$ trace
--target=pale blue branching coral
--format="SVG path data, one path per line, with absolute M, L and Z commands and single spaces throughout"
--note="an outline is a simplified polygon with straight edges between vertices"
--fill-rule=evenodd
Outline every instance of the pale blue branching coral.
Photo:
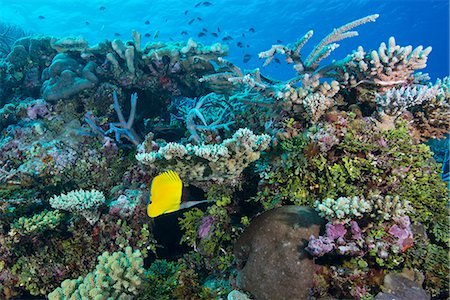
M 315 206 L 320 216 L 330 219 L 349 220 L 355 218 L 359 218 L 363 216 L 363 214 L 370 212 L 372 209 L 372 203 L 366 200 L 362 197 L 355 196 L 353 197 L 340 197 L 337 199 L 328 198 L 321 202 L 316 200 Z
M 392 220 L 393 218 L 406 216 L 408 213 L 412 213 L 413 209 L 408 201 L 401 200 L 399 196 L 390 196 L 370 195 L 367 199 L 355 196 L 353 197 L 340 197 L 337 199 L 328 198 L 321 202 L 316 200 L 315 207 L 321 216 L 329 220 L 339 220 L 339 222 L 345 222 L 354 219 L 358 219 L 370 215 L 370 216 L 384 220 Z
M 138 295 L 142 284 L 145 270 L 143 266 L 143 259 L 139 250 L 133 252 L 131 247 L 126 247 L 125 252 L 115 252 L 111 254 L 105 252 L 98 257 L 98 263 L 95 271 L 87 274 L 84 278 L 80 276 L 78 279 L 66 280 L 62 282 L 61 286 L 48 295 L 49 300 L 64 300 L 93 299 L 97 300 L 116 299 L 124 300 L 133 299 Z
M 158 150 L 146 149 L 148 145 L 153 144 L 146 141 L 140 145 L 136 155 L 136 159 L 147 167 L 151 171 L 161 172 L 167 170 L 175 170 L 185 182 L 197 184 L 212 181 L 219 183 L 227 183 L 235 185 L 244 168 L 254 161 L 260 158 L 260 152 L 268 148 L 271 137 L 265 134 L 260 135 L 256 135 L 250 130 L 246 128 L 241 128 L 230 138 L 225 140 L 220 144 L 196 145 L 189 144 L 185 145 L 176 143 L 169 143 L 161 146 Z
M 78 190 L 72 191 L 66 194 L 61 194 L 61 195 L 52 197 L 49 201 L 51 206 L 56 209 L 66 210 L 75 213 L 82 215 L 88 222 L 92 225 L 96 223 L 100 216 L 100 212 L 98 210 L 99 206 L 105 203 L 105 197 L 103 193 L 94 189 L 89 191 L 82 190 Z

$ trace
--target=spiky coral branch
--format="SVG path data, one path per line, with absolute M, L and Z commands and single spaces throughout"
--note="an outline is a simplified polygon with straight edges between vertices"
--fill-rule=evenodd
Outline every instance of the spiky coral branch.
M 114 91 L 113 96 L 114 104 L 114 108 L 117 114 L 119 119 L 119 123 L 109 123 L 109 130 L 104 134 L 114 133 L 116 141 L 120 141 L 121 137 L 125 138 L 137 146 L 140 142 L 138 136 L 132 127 L 134 122 L 136 110 L 137 102 L 137 93 L 132 94 L 130 100 L 131 104 L 131 108 L 129 117 L 126 122 L 119 104 L 116 91 Z

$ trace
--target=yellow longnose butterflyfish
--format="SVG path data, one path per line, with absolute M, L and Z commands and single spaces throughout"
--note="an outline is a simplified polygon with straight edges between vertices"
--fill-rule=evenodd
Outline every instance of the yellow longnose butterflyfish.
M 207 200 L 182 202 L 183 190 L 183 185 L 182 181 L 177 173 L 173 171 L 166 171 L 153 178 L 151 185 L 149 199 L 149 203 L 147 207 L 147 212 L 149 217 L 154 218 L 160 215 L 177 211 L 178 210 L 190 207 L 199 203 L 208 202 Z

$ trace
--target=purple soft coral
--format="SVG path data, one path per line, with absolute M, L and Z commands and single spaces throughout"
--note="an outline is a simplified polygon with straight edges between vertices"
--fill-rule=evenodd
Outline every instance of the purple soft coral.
M 362 233 L 361 229 L 356 221 L 352 221 L 350 222 L 351 228 L 352 238 L 356 240 L 358 240 L 362 238 Z
M 305 249 L 311 254 L 314 256 L 318 256 L 319 257 L 324 255 L 330 252 L 334 249 L 334 245 L 333 241 L 329 238 L 328 237 L 320 236 L 317 239 L 312 235 L 311 234 L 308 245 Z
M 413 235 L 411 230 L 410 221 L 408 216 L 401 216 L 403 217 L 398 217 L 394 219 L 397 224 L 393 224 L 388 231 L 388 233 L 392 235 L 398 239 L 396 243 L 400 248 L 402 253 L 403 252 L 407 250 L 407 249 L 413 245 Z
M 340 239 L 338 238 L 343 238 L 347 231 L 344 226 L 343 224 L 335 224 L 330 223 L 326 224 L 326 233 L 327 237 L 333 240 Z
M 214 223 L 215 220 L 213 216 L 207 216 L 203 218 L 202 223 L 199 228 L 198 231 L 198 237 L 202 239 L 206 237 L 210 231 L 211 228 Z

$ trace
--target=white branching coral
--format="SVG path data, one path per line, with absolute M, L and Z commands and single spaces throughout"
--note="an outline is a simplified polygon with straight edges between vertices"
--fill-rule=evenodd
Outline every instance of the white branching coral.
M 405 200 L 401 200 L 399 196 L 392 196 L 388 195 L 384 197 L 380 195 L 373 195 L 368 198 L 371 203 L 373 207 L 372 216 L 378 216 L 385 220 L 392 220 L 393 218 L 405 216 L 408 213 L 412 213 L 413 209 L 409 202 Z
M 269 64 L 277 53 L 286 56 L 286 61 L 289 63 L 294 63 L 294 68 L 300 75 L 317 71 L 320 62 L 327 57 L 340 45 L 335 42 L 337 42 L 347 38 L 358 36 L 358 31 L 349 31 L 352 29 L 368 22 L 373 22 L 378 18 L 379 14 L 374 14 L 354 21 L 335 29 L 318 43 L 304 61 L 303 60 L 300 51 L 306 43 L 313 35 L 312 29 L 299 39 L 292 48 L 284 45 L 273 45 L 272 48 L 267 51 L 259 53 L 259 58 L 266 58 L 264 65 Z
M 422 69 L 426 67 L 427 58 L 432 49 L 431 47 L 423 48 L 423 46 L 419 46 L 414 49 L 410 46 L 402 47 L 396 44 L 395 39 L 391 37 L 387 45 L 383 42 L 377 51 L 374 50 L 367 54 L 361 46 L 352 55 L 348 57 L 348 61 L 345 65 L 346 72 L 343 77 L 348 79 L 352 85 L 357 85 L 362 83 L 371 84 L 384 88 L 389 88 L 399 84 L 407 84 L 408 80 L 412 80 L 412 75 L 415 70 Z
M 316 93 L 310 94 L 303 100 L 303 104 L 306 111 L 310 117 L 312 123 L 316 123 L 325 112 L 334 105 L 334 99 L 327 97 L 321 93 L 317 92 Z
M 379 110 L 390 116 L 398 116 L 408 108 L 414 106 L 419 105 L 426 101 L 430 101 L 437 96 L 439 91 L 437 87 L 419 86 L 402 86 L 400 89 L 394 88 L 387 91 L 383 94 L 376 93 L 376 102 Z
M 372 211 L 372 203 L 366 200 L 362 197 L 355 196 L 353 197 L 340 197 L 337 199 L 328 198 L 323 201 L 315 201 L 315 207 L 318 212 L 320 216 L 330 220 L 333 219 L 337 219 L 342 221 L 346 220 L 350 220 L 356 218 L 360 218 L 366 213 Z
M 226 182 L 232 185 L 237 185 L 239 177 L 244 169 L 252 162 L 260 158 L 260 152 L 268 148 L 271 137 L 265 134 L 260 135 L 256 135 L 250 130 L 246 128 L 241 128 L 230 138 L 225 140 L 220 144 L 207 144 L 197 145 L 187 144 L 187 145 L 171 143 L 161 146 L 158 150 L 146 149 L 144 143 L 138 147 L 137 160 L 147 167 L 149 171 L 156 172 L 171 170 L 177 171 L 183 181 L 189 184 L 193 184 L 200 186 L 209 182 L 223 183 Z M 170 156 L 165 153 L 170 151 Z M 177 149 L 176 153 L 173 149 Z
M 79 190 L 72 191 L 66 194 L 62 194 L 58 196 L 53 196 L 49 201 L 51 206 L 56 209 L 64 210 L 79 214 L 81 215 L 92 225 L 96 223 L 100 217 L 99 206 L 105 203 L 105 197 L 103 193 L 94 189 L 87 191 L 81 189 Z
M 340 197 L 337 199 L 328 198 L 322 201 L 316 201 L 314 205 L 320 216 L 321 216 L 331 221 L 347 222 L 351 220 L 358 219 L 368 216 L 379 219 L 386 220 L 392 220 L 396 218 L 403 217 L 413 212 L 413 208 L 408 201 L 400 199 L 400 196 L 392 196 L 370 195 L 366 198 L 357 196 L 351 197 Z

